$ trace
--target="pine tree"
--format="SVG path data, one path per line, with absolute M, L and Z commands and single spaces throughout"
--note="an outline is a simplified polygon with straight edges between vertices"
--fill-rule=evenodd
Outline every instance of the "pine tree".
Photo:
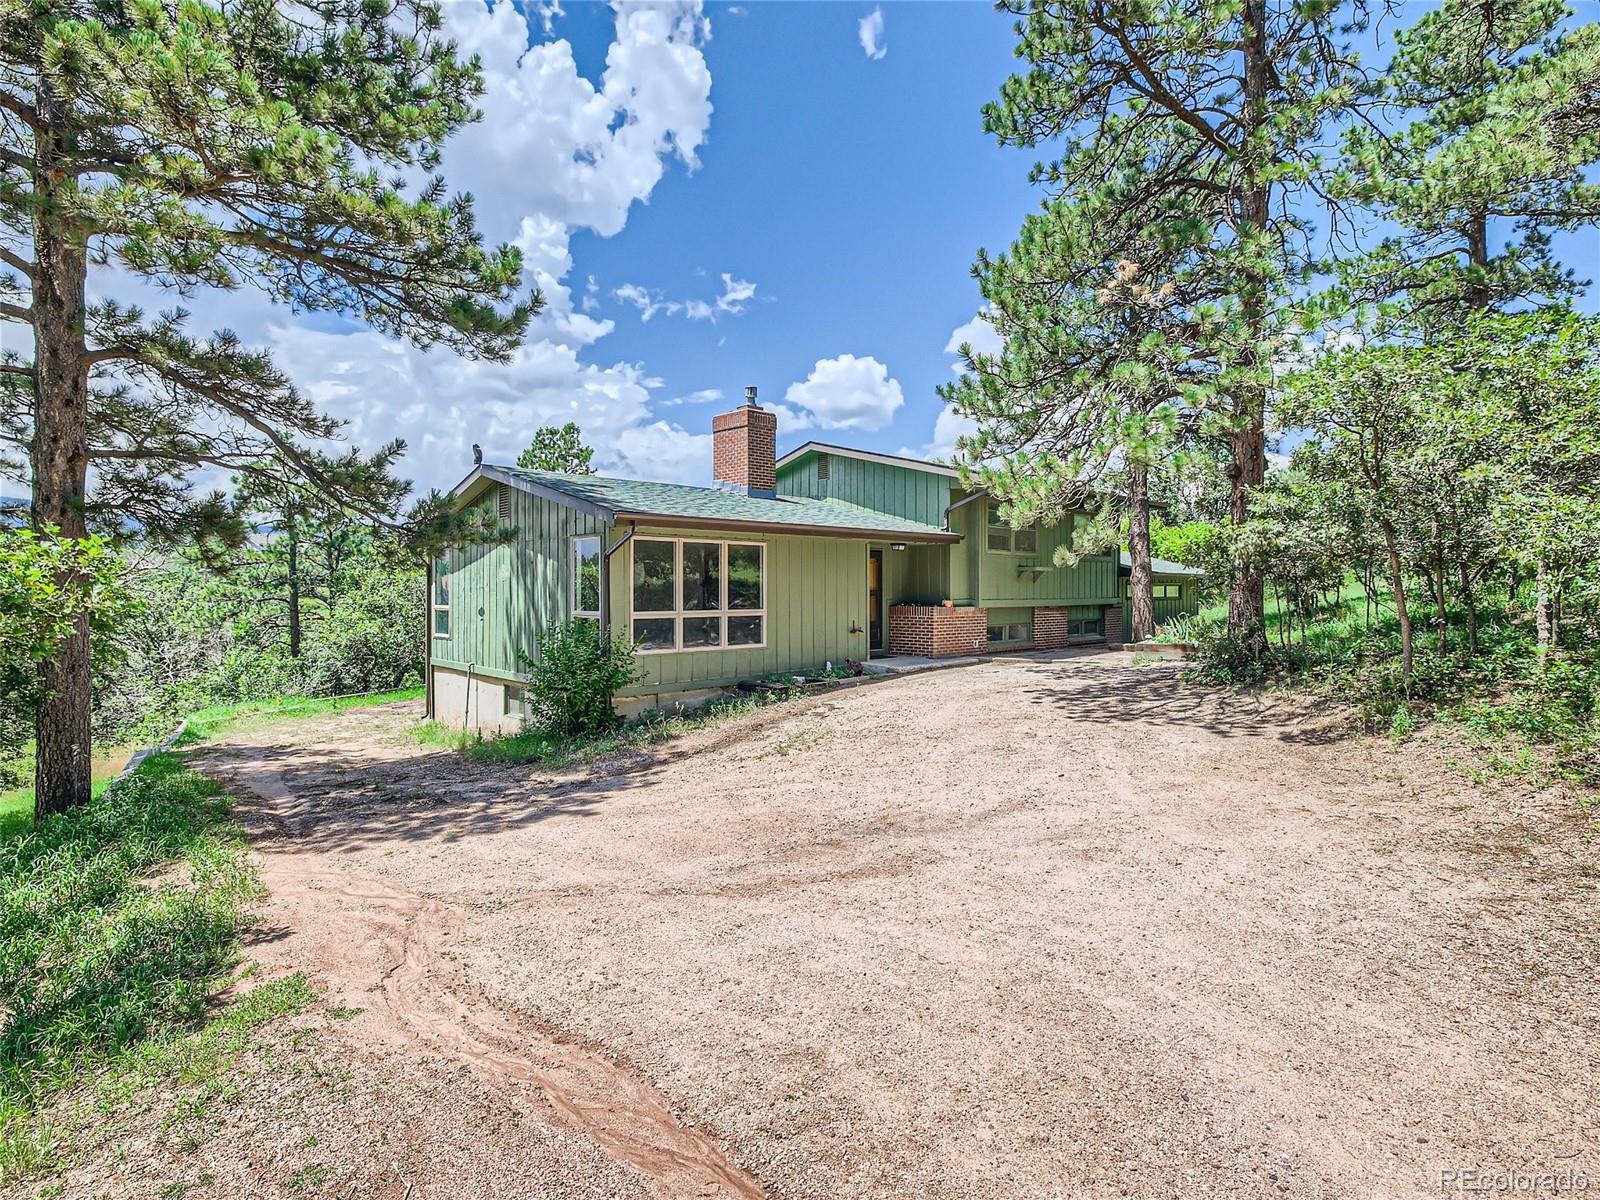
M 524 469 L 574 474 L 593 474 L 591 463 L 593 449 L 583 443 L 580 428 L 575 422 L 568 422 L 561 426 L 548 426 L 537 429 L 531 444 L 518 456 L 517 467 Z
M 442 35 L 440 10 L 431 0 L 326 0 L 313 6 L 280 5 L 270 0 L 0 0 L 0 226 L 32 256 L 5 248 L 0 317 L 32 327 L 33 356 L 4 361 L 0 435 L 31 457 L 33 525 L 81 538 L 90 528 L 133 523 L 150 536 L 193 537 L 239 525 L 221 496 L 193 494 L 190 473 L 206 466 L 246 475 L 280 460 L 332 495 L 343 485 L 306 446 L 337 434 L 341 423 L 317 411 L 267 355 L 226 331 L 196 337 L 182 309 L 152 317 L 114 299 L 87 302 L 90 269 L 113 268 L 180 291 L 254 285 L 293 309 L 351 312 L 389 335 L 498 360 L 513 350 L 539 297 L 516 304 L 522 264 L 515 248 L 484 249 L 474 226 L 470 197 L 449 197 L 441 178 L 426 176 L 412 199 L 401 176 L 433 172 L 443 140 L 473 117 L 481 72 Z M 41 815 L 87 800 L 89 793 L 89 629 L 83 619 L 42 666 L 43 701 L 37 719 L 37 810 Z M 96 276 L 97 295 L 116 285 L 109 269 Z
M 1365 205 L 1373 216 L 1401 228 L 1369 250 L 1340 263 L 1336 305 L 1376 307 L 1383 329 L 1396 317 L 1426 333 L 1459 323 L 1470 313 L 1565 300 L 1582 285 L 1552 254 L 1550 233 L 1600 219 L 1600 185 L 1583 179 L 1584 167 L 1600 158 L 1600 126 L 1592 118 L 1600 103 L 1600 27 L 1561 28 L 1571 12 L 1563 0 L 1448 0 L 1396 35 L 1396 50 L 1385 72 L 1381 100 L 1392 123 L 1410 119 L 1397 130 L 1361 123 L 1346 134 L 1343 159 L 1329 189 L 1336 197 Z
M 1286 297 L 1308 270 L 1294 199 L 1308 188 L 1320 165 L 1316 147 L 1329 118 L 1346 110 L 1362 91 L 1337 6 L 1312 0 L 1272 5 L 1268 0 L 1010 0 L 1002 6 L 1017 15 L 1018 55 L 1029 67 L 1003 84 L 1000 101 L 985 107 L 986 126 L 1004 144 L 1061 149 L 1033 175 L 1068 202 L 1110 196 L 1121 213 L 1115 227 L 1199 223 L 1191 242 L 1205 247 L 1215 294 L 1227 297 L 1224 320 L 1212 333 L 1216 347 L 1229 361 L 1217 380 L 1230 439 L 1231 519 L 1236 526 L 1248 521 L 1251 494 L 1265 475 L 1265 401 L 1279 339 L 1292 314 Z M 1249 647 L 1264 648 L 1264 588 L 1260 567 L 1245 559 L 1235 564 L 1229 592 L 1229 631 Z M 1355 22 L 1363 13 L 1359 4 L 1345 11 Z
M 1095 552 L 1118 545 L 1126 521 L 1131 563 L 1132 626 L 1136 640 L 1154 635 L 1150 534 L 1150 474 L 1176 457 L 1181 439 L 1215 404 L 1215 326 L 1223 317 L 1196 248 L 1174 222 L 1131 228 L 1117 222 L 1126 212 L 1109 196 L 1071 202 L 1059 198 L 1028 219 L 1011 251 L 992 259 L 980 253 L 975 273 L 1003 348 L 995 355 L 978 354 L 964 346 L 966 372 L 958 382 L 941 388 L 941 395 L 978 428 L 959 445 L 969 475 L 1003 502 L 1003 513 L 1018 523 L 1056 519 L 1068 507 L 1087 500 L 1102 506 L 1098 519 L 1078 529 L 1074 552 Z

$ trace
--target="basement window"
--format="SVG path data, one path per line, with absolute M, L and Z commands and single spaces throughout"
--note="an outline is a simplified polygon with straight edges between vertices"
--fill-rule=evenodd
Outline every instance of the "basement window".
M 1077 608 L 1069 610 L 1067 626 L 1067 634 L 1069 638 L 1104 637 L 1104 611 L 1097 608 L 1091 609 Z

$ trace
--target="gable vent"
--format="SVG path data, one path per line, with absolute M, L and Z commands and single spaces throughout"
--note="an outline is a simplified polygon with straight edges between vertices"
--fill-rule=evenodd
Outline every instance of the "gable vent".
M 817 456 L 817 478 L 821 481 L 828 481 L 831 477 L 831 465 L 830 456 L 826 453 L 819 452 Z
M 497 518 L 500 525 L 510 525 L 512 516 L 512 490 L 509 486 L 502 484 L 498 487 L 497 504 Z

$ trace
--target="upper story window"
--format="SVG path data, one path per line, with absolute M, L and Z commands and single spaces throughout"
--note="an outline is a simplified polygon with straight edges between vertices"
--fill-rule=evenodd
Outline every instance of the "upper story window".
M 598 536 L 577 537 L 572 540 L 573 579 L 572 611 L 574 617 L 600 619 L 600 587 L 601 541 Z
M 450 555 L 446 552 L 435 559 L 433 590 L 431 598 L 433 636 L 441 638 L 451 637 L 451 568 Z
M 759 647 L 765 645 L 765 596 L 764 545 L 757 543 L 735 543 L 689 539 L 634 538 L 633 543 L 631 593 L 633 635 L 643 651 L 661 651 Z
M 1036 524 L 1014 529 L 1001 515 L 996 504 L 990 503 L 986 505 L 988 517 L 986 546 L 990 551 L 1010 553 L 1038 553 L 1038 528 Z

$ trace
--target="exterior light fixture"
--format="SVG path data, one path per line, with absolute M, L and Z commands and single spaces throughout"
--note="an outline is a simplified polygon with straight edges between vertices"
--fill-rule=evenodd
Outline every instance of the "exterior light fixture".
M 907 549 L 907 543 L 903 542 L 892 542 L 890 545 L 890 549 L 894 551 L 903 551 Z

